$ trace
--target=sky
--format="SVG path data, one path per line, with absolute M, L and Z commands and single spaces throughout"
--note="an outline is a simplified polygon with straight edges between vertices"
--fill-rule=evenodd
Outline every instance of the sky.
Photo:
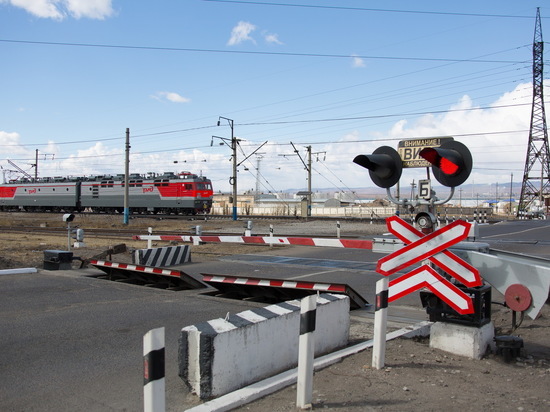
M 397 147 L 401 139 L 451 136 L 468 146 L 474 159 L 473 171 L 465 184 L 488 184 L 521 182 L 527 151 L 532 99 L 532 50 L 536 11 L 540 7 L 543 39 L 550 38 L 550 8 L 538 1 L 495 0 L 454 2 L 373 0 L 229 1 L 195 0 L 150 2 L 126 0 L 0 0 L 0 165 L 6 178 L 16 178 L 16 166 L 34 176 L 35 157 L 38 150 L 38 176 L 80 176 L 124 173 L 126 129 L 130 132 L 130 173 L 190 171 L 211 178 L 215 191 L 230 192 L 232 169 L 230 138 L 237 137 L 238 191 L 276 192 L 307 187 L 307 147 L 312 149 L 312 191 L 324 189 L 347 192 L 374 186 L 366 170 L 351 162 L 357 154 L 370 154 L 379 146 Z M 400 185 L 426 178 L 426 168 L 404 170 Z

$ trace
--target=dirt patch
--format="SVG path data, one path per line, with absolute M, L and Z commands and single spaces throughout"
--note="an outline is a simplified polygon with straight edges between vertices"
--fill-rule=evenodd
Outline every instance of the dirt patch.
M 133 241 L 131 235 L 101 237 L 85 231 L 89 229 L 132 229 L 134 235 L 145 235 L 151 227 L 153 234 L 163 231 L 171 231 L 183 235 L 193 235 L 197 226 L 201 227 L 203 234 L 218 233 L 244 234 L 247 219 L 237 220 L 216 220 L 200 218 L 181 219 L 133 218 L 128 225 L 124 224 L 121 216 L 86 215 L 78 215 L 72 223 L 72 228 L 84 228 L 86 247 L 72 250 L 75 256 L 88 259 L 117 244 L 124 243 L 127 247 L 126 253 L 116 255 L 116 262 L 131 263 L 133 250 L 147 247 L 147 241 Z M 9 232 L 10 227 L 28 228 L 41 226 L 45 230 L 49 228 L 67 228 L 59 215 L 49 214 L 2 213 L 0 219 L 0 269 L 24 267 L 43 268 L 44 250 L 67 250 L 67 232 L 62 232 L 58 234 Z M 336 235 L 336 222 L 318 221 L 276 221 L 263 220 L 254 223 L 252 235 L 268 236 L 273 228 L 275 236 L 296 235 L 304 236 Z M 245 253 L 254 253 L 265 251 L 267 246 L 261 246 L 241 244 L 220 243 L 193 246 L 192 258 L 195 263 L 215 260 L 222 256 Z M 385 225 L 373 225 L 368 223 L 356 224 L 343 222 L 339 225 L 342 236 L 377 234 L 386 231 Z M 169 246 L 170 242 L 153 242 L 154 247 Z M 80 264 L 75 261 L 75 268 Z
M 550 317 L 550 307 L 546 304 L 537 320 L 525 319 L 520 328 L 511 332 L 511 311 L 493 304 L 493 318 L 498 333 L 512 333 L 523 338 L 524 346 L 519 357 L 515 357 L 508 362 L 502 356 L 492 353 L 481 360 L 473 360 L 429 347 L 429 338 L 413 339 L 398 339 L 387 343 L 384 369 L 372 369 L 372 353 L 370 349 L 344 359 L 337 363 L 315 373 L 313 384 L 313 409 L 331 411 L 366 411 L 373 410 L 396 411 L 478 411 L 482 410 L 501 411 L 546 411 L 550 410 Z M 296 384 L 237 409 L 239 411 L 262 412 L 268 410 L 276 412 L 296 410 Z

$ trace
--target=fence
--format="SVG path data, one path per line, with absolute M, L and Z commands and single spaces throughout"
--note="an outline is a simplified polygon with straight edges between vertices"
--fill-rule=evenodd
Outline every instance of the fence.
M 311 208 L 311 217 L 321 216 L 344 217 L 381 218 L 390 216 L 396 213 L 396 206 L 380 207 L 354 206 L 347 206 L 345 207 L 315 207 Z M 238 208 L 237 212 L 239 216 L 302 216 L 300 205 L 294 204 L 289 205 L 261 206 L 254 206 L 250 205 Z M 441 217 L 457 218 L 467 218 L 472 219 L 480 214 L 486 215 L 489 218 L 493 216 L 493 210 L 488 207 L 450 207 L 438 206 L 437 211 Z M 214 205 L 212 209 L 212 214 L 232 214 L 227 206 L 218 206 Z

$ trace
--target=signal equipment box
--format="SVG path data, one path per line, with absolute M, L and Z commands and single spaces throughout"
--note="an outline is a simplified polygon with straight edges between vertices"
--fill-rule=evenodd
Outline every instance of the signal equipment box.
M 44 250 L 44 270 L 68 270 L 72 269 L 73 252 L 68 251 L 56 250 Z

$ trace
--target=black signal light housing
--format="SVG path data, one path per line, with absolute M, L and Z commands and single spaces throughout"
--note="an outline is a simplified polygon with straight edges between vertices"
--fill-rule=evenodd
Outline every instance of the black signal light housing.
M 397 151 L 391 147 L 387 146 L 381 146 L 374 151 L 371 155 L 359 155 L 354 158 L 353 162 L 369 170 L 369 174 L 374 184 L 382 188 L 389 188 L 395 185 L 399 180 L 402 174 L 402 169 L 403 169 L 401 157 Z

